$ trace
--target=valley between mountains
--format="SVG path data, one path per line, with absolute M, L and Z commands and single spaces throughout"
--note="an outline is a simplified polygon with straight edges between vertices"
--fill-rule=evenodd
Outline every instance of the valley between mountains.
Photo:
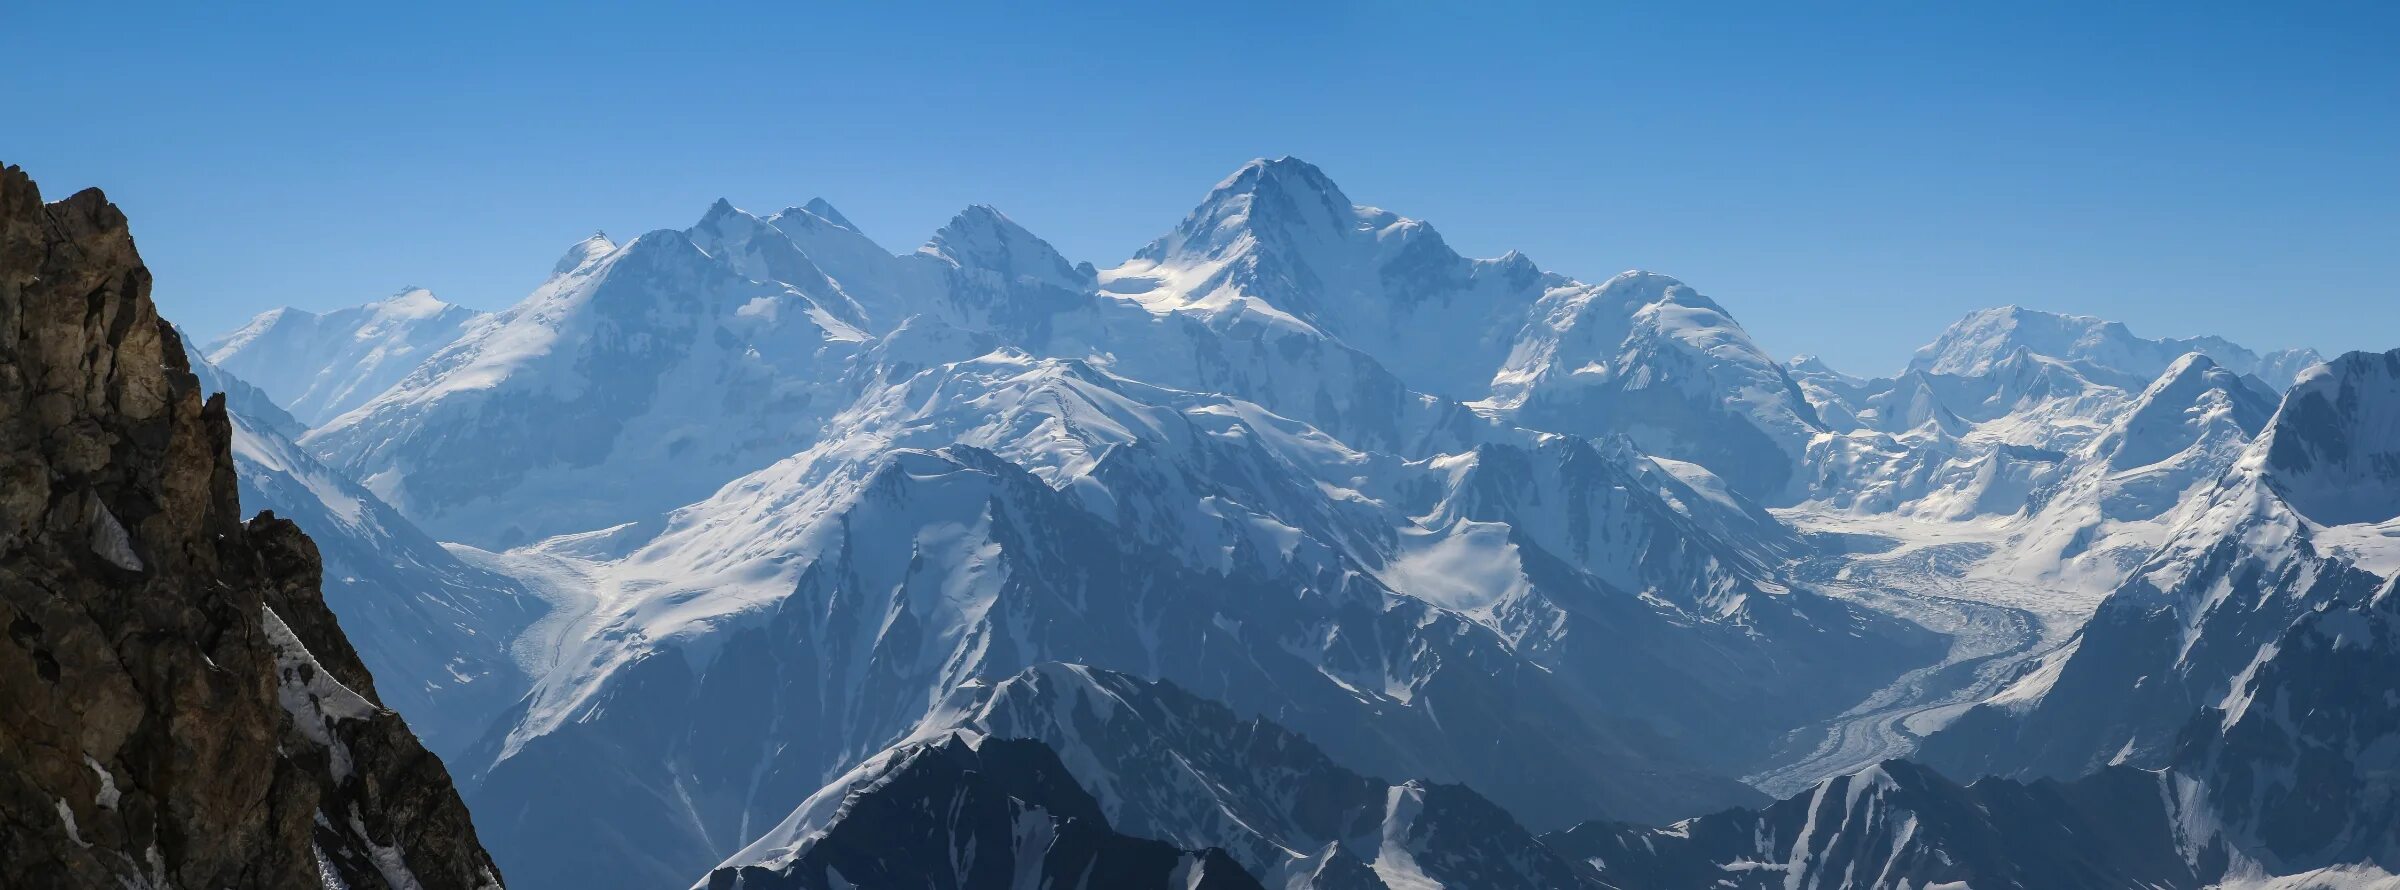
M 892 253 L 821 199 L 760 215 L 719 201 L 689 227 L 570 244 L 522 303 L 487 313 L 417 290 L 339 312 L 273 311 L 228 334 L 184 339 L 195 379 L 224 397 L 241 508 L 294 521 L 324 556 L 323 595 L 383 697 L 446 765 L 500 874 L 514 887 L 1936 888 L 2399 886 L 2400 694 L 2400 351 L 2327 357 L 2208 338 L 2152 339 L 2106 320 L 2005 306 L 1961 318 L 1891 376 L 1856 377 L 1809 357 L 1771 358 L 1716 299 L 1647 270 L 1582 281 L 1518 255 L 1462 257 L 1427 223 L 1356 202 L 1315 166 L 1290 157 L 1243 164 L 1136 255 L 1107 268 L 1063 256 L 993 207 L 968 207 L 913 251 Z

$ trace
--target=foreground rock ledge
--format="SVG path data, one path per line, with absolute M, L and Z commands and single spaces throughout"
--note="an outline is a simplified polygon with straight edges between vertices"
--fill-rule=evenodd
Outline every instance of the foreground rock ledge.
M 269 888 L 498 888 L 499 879 L 441 762 L 423 749 L 398 715 L 382 707 L 371 678 L 321 598 L 317 549 L 293 524 L 267 514 L 242 522 L 222 397 L 204 402 L 173 330 L 158 318 L 124 215 L 95 189 L 45 207 L 33 182 L 17 167 L 0 168 L 0 628 L 0 887 Z

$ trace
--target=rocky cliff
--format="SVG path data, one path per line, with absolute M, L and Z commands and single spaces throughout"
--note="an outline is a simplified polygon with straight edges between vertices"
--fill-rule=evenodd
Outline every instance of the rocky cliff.
M 95 189 L 47 206 L 21 169 L 0 168 L 0 626 L 0 887 L 496 888 L 500 883 L 443 766 L 390 710 L 318 592 L 321 568 L 315 545 L 292 524 L 267 514 L 242 522 L 223 398 L 204 400 L 173 330 L 159 319 L 125 217 Z

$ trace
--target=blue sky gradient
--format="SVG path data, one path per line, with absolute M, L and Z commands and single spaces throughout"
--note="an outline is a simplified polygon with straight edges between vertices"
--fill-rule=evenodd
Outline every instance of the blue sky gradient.
M 0 29 L 0 82 L 11 107 L 0 160 L 25 166 L 53 197 L 98 184 L 129 212 L 167 314 L 205 336 L 276 305 L 331 309 L 420 284 L 455 302 L 496 309 L 523 296 L 567 245 L 598 228 L 620 237 L 692 223 L 717 196 L 763 212 L 823 195 L 888 247 L 906 250 L 967 203 L 992 203 L 1076 258 L 1110 266 L 1167 228 L 1244 159 L 1289 154 L 1317 162 L 1355 199 L 1430 221 L 1462 252 L 1487 256 L 1519 248 L 1547 268 L 1590 279 L 1637 266 L 1676 275 L 1720 300 L 1774 353 L 1817 352 L 1851 372 L 1886 373 L 1966 310 L 2006 303 L 2119 318 L 2148 336 L 2218 333 L 2256 347 L 2393 348 L 2400 335 L 2400 15 L 2392 5 L 1862 4 L 1620 6 L 1238 3 L 1194 4 L 645 4 L 341 5 L 331 10 L 12 4 Z

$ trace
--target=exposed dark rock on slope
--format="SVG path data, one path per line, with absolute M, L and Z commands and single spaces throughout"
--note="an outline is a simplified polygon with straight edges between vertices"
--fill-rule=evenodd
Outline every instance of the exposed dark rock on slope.
M 1039 741 L 991 739 L 965 731 L 887 752 L 813 797 L 791 820 L 754 846 L 759 863 L 719 868 L 700 884 L 708 890 L 824 890 L 852 887 L 920 887 L 932 890 L 976 890 L 980 888 L 1106 887 L 1124 890 L 1239 890 L 1261 886 L 1220 849 L 1188 852 L 1161 841 L 1134 838 L 1111 831 L 1098 803 L 1074 781 L 1053 751 Z
M 95 189 L 46 207 L 22 170 L 0 169 L 0 627 L 0 887 L 497 888 L 497 876 L 443 767 L 388 709 L 318 592 L 321 568 L 315 546 L 290 523 L 266 514 L 242 523 L 223 400 L 203 400 L 174 331 L 158 318 L 124 216 Z
M 915 829 L 874 839 L 834 806 L 848 796 L 872 794 L 886 808 L 908 799 L 918 813 L 957 812 L 946 803 L 958 790 L 943 782 L 904 786 L 878 780 L 928 745 L 954 739 L 981 740 L 982 770 L 1060 771 L 1042 781 L 1078 787 L 1113 831 L 1187 850 L 1219 850 L 1264 885 L 1285 890 L 1418 890 L 1436 887 L 1553 890 L 1605 890 L 1592 870 L 1554 853 L 1503 809 L 1467 786 L 1419 781 L 1394 783 L 1351 772 L 1299 733 L 1192 694 L 1175 685 L 1077 664 L 1039 664 L 997 683 L 976 682 L 960 689 L 910 738 L 805 800 L 770 833 L 716 868 L 714 881 L 779 872 L 819 838 L 847 831 L 850 843 L 885 857 L 902 856 L 891 837 L 915 837 Z M 1043 748 L 1040 757 L 995 758 L 990 754 L 1003 744 Z M 952 820 L 950 829 L 963 839 L 975 834 L 963 820 Z M 1030 773 L 1006 781 L 1028 783 Z
M 323 465 L 294 441 L 305 429 L 257 388 L 200 357 L 186 340 L 186 357 L 205 394 L 225 393 L 241 506 L 251 514 L 267 510 L 298 525 L 317 547 L 323 568 L 323 599 L 350 631 L 348 639 L 380 683 L 383 705 L 402 714 L 424 745 L 453 766 L 498 714 L 513 705 L 528 683 L 507 649 L 543 613 L 543 604 L 513 579 L 466 564 L 363 487 Z
M 2400 579 L 2394 579 L 2365 602 L 2329 605 L 2305 616 L 2263 650 L 2224 705 L 2203 711 L 2185 734 L 2169 774 L 2186 777 L 2183 794 L 2204 793 L 2215 813 L 2207 839 L 2236 850 L 2270 875 L 2365 862 L 2387 872 L 2400 869 L 2400 708 L 2391 705 L 2400 699 Z

